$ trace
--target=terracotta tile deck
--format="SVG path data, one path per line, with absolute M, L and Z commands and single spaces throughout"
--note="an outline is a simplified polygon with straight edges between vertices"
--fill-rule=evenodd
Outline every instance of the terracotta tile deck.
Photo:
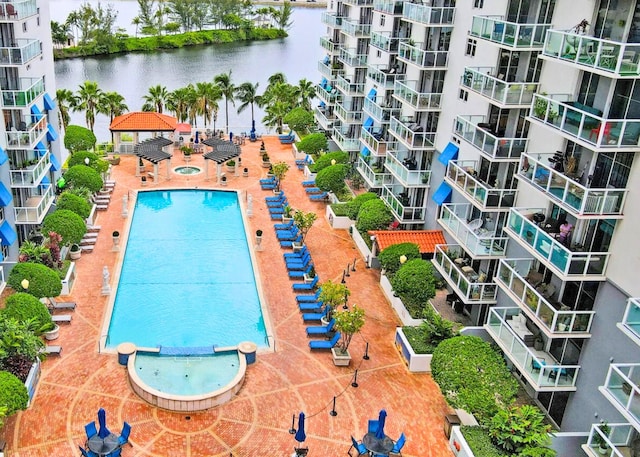
M 260 166 L 259 142 L 243 145 L 242 166 L 251 170 L 248 178 L 227 173 L 229 187 L 248 192 L 254 201 L 249 233 L 263 228 L 263 251 L 256 253 L 263 289 L 276 343 L 275 351 L 258 355 L 257 363 L 250 366 L 241 392 L 229 403 L 209 411 L 187 415 L 160 410 L 145 403 L 130 390 L 125 369 L 117 364 L 117 355 L 99 353 L 99 340 L 108 297 L 100 296 L 103 266 L 107 265 L 112 275 L 122 253 L 111 252 L 113 230 L 123 231 L 127 221 L 121 215 L 123 194 L 134 196 L 141 182 L 134 174 L 135 158 L 123 156 L 121 163 L 112 170 L 117 183 L 108 211 L 100 213 L 97 222 L 101 229 L 94 252 L 83 256 L 77 263 L 78 277 L 70 298 L 78 303 L 71 325 L 62 326 L 58 343 L 63 346 L 62 356 L 46 360 L 36 396 L 31 408 L 9 419 L 1 437 L 7 441 L 7 455 L 13 457 L 78 456 L 78 444 L 84 443 L 84 424 L 95 419 L 98 407 L 106 408 L 109 428 L 118 432 L 124 419 L 132 425 L 131 444 L 123 449 L 122 456 L 291 456 L 295 442 L 288 432 L 293 414 L 303 411 L 307 414 L 306 431 L 310 457 L 345 455 L 350 445 L 350 435 L 361 438 L 366 431 L 367 419 L 376 418 L 381 407 L 388 410 L 386 433 L 395 439 L 404 431 L 408 439 L 402 455 L 428 457 L 451 456 L 443 431 L 444 416 L 449 410 L 430 375 L 413 375 L 408 372 L 393 344 L 393 332 L 399 321 L 387 303 L 378 285 L 378 271 L 366 269 L 347 232 L 330 229 L 324 217 L 324 204 L 310 201 L 300 184 L 302 173 L 294 166 L 291 146 L 281 146 L 276 137 L 264 137 L 272 161 L 285 160 L 293 165 L 282 185 L 293 207 L 318 213 L 319 219 L 309 233 L 307 242 L 321 280 L 340 279 L 344 268 L 357 257 L 358 263 L 346 282 L 352 292 L 351 303 L 357 303 L 367 310 L 367 321 L 362 333 L 355 337 L 350 350 L 354 357 L 349 368 L 334 367 L 329 352 L 310 352 L 300 316 L 264 200 L 271 193 L 260 189 L 258 179 L 266 173 Z M 217 187 L 215 179 L 205 180 L 203 174 L 187 177 L 172 173 L 169 182 L 162 163 L 159 183 L 150 183 L 146 188 Z M 176 154 L 172 167 L 184 165 L 182 154 Z M 190 165 L 202 165 L 202 155 L 194 155 Z M 358 371 L 358 388 L 350 387 L 356 367 Z M 338 416 L 329 416 L 334 395 Z M 369 342 L 369 360 L 363 360 L 365 342 Z M 209 168 L 210 177 L 215 174 L 214 167 Z

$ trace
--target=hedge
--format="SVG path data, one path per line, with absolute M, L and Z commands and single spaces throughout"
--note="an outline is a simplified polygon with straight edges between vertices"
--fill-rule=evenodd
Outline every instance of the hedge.
M 349 160 L 349 154 L 345 152 L 339 151 L 334 152 L 330 152 L 322 155 L 318 157 L 310 167 L 311 172 L 317 173 L 326 168 L 332 165 L 332 161 L 335 160 L 337 164 L 348 164 Z
M 31 294 L 18 292 L 8 297 L 5 302 L 5 307 L 2 311 L 3 317 L 10 318 L 14 318 L 19 321 L 26 321 L 32 318 L 36 319 L 36 335 L 53 328 L 52 318 L 46 306 Z
M 25 262 L 23 263 L 17 263 L 12 269 L 7 280 L 7 284 L 17 292 L 26 292 L 37 298 L 50 297 L 56 297 L 61 294 L 62 286 L 58 273 L 54 270 L 44 265 L 35 263 Z M 25 279 L 29 280 L 29 287 L 27 291 L 22 287 L 21 282 Z
M 14 375 L 5 371 L 0 371 L 0 407 L 7 407 L 6 415 L 9 416 L 17 412 L 17 411 L 26 409 L 29 398 L 28 392 L 23 382 Z
M 475 457 L 501 457 L 510 455 L 495 446 L 492 442 L 487 429 L 479 426 L 461 426 L 460 430 Z
M 73 211 L 65 209 L 58 209 L 44 218 L 42 228 L 44 233 L 54 232 L 58 234 L 62 237 L 61 245 L 79 244 L 87 230 L 84 219 Z
M 65 172 L 63 176 L 67 184 L 72 187 L 86 187 L 93 193 L 98 192 L 103 186 L 103 180 L 98 172 L 92 168 L 85 165 L 76 165 L 71 167 Z
M 64 141 L 65 147 L 73 154 L 74 152 L 92 149 L 95 145 L 97 140 L 95 134 L 87 128 L 77 125 L 68 125 L 65 130 Z
M 284 116 L 283 121 L 285 123 L 294 131 L 302 131 L 306 132 L 309 128 L 315 124 L 314 114 L 304 108 L 300 107 L 296 107 Z
M 353 220 L 357 220 L 358 214 L 363 203 L 373 199 L 377 199 L 378 198 L 377 194 L 371 192 L 368 192 L 358 195 L 351 201 L 347 205 L 347 216 Z
M 91 209 L 91 205 L 87 201 L 87 200 L 77 195 L 73 194 L 69 192 L 63 192 L 58 198 L 56 202 L 56 206 L 57 210 L 67 210 L 71 211 L 79 216 L 83 219 L 85 219 L 90 215 Z
M 381 251 L 378 257 L 382 267 L 385 271 L 387 276 L 391 278 L 398 271 L 401 266 L 400 257 L 404 255 L 407 261 L 422 258 L 418 244 L 406 242 L 408 243 L 400 243 L 389 246 Z
M 348 169 L 347 165 L 341 164 L 336 164 L 325 168 L 318 172 L 315 178 L 316 185 L 320 190 L 331 192 L 335 194 L 338 193 L 346 186 L 345 181 Z
M 386 229 L 392 221 L 393 217 L 389 209 L 383 201 L 379 199 L 373 199 L 363 203 L 360 208 L 356 222 L 356 228 L 363 237 L 366 243 L 370 246 L 371 241 L 367 231 Z
M 103 173 L 107 171 L 110 164 L 105 160 L 101 158 L 96 154 L 92 152 L 82 150 L 72 154 L 69 158 L 67 162 L 68 167 L 70 168 L 77 165 L 86 165 L 85 160 L 88 157 L 89 161 L 88 167 L 95 169 L 98 173 Z
M 328 141 L 324 133 L 314 133 L 307 136 L 302 140 L 296 144 L 296 146 L 298 151 L 313 155 L 318 155 L 322 151 L 326 150 L 328 146 Z
M 435 297 L 435 289 L 433 271 L 433 267 L 431 263 L 425 260 L 419 258 L 410 260 L 400 267 L 390 280 L 391 285 L 394 291 L 402 300 L 410 315 L 414 318 L 421 318 L 423 310 L 429 299 Z

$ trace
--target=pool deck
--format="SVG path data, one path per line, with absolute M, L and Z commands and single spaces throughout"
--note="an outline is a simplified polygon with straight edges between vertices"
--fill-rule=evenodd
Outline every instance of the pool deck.
M 387 409 L 386 433 L 396 440 L 402 431 L 408 437 L 403 456 L 439 457 L 452 455 L 443 431 L 444 416 L 451 412 L 430 375 L 409 373 L 394 345 L 394 330 L 400 323 L 379 288 L 379 271 L 366 268 L 347 231 L 331 229 L 324 216 L 325 203 L 311 202 L 300 183 L 305 177 L 295 166 L 291 145 L 280 145 L 276 136 L 263 138 L 272 162 L 284 160 L 292 165 L 282 186 L 293 208 L 317 212 L 318 218 L 306 241 L 321 280 L 341 280 L 343 269 L 357 257 L 356 269 L 346 280 L 352 293 L 349 301 L 366 309 L 366 323 L 360 335 L 356 335 L 349 350 L 354 357 L 349 368 L 333 366 L 330 352 L 311 352 L 282 256 L 264 200 L 272 192 L 261 190 L 258 181 L 267 171 L 260 166 L 259 142 L 243 145 L 242 167 L 249 167 L 249 177 L 235 176 L 227 171 L 228 186 L 222 189 L 237 189 L 253 195 L 253 216 L 249 218 L 249 233 L 263 229 L 262 252 L 255 252 L 275 341 L 275 352 L 259 354 L 256 363 L 249 367 L 243 390 L 228 404 L 203 412 L 190 414 L 169 412 L 148 405 L 131 391 L 125 371 L 114 354 L 99 353 L 99 340 L 109 296 L 101 295 L 104 265 L 113 273 L 122 253 L 112 252 L 111 232 L 123 231 L 129 221 L 122 216 L 122 197 L 142 189 L 199 187 L 216 189 L 215 166 L 209 166 L 210 181 L 203 174 L 184 176 L 171 173 L 171 180 L 166 181 L 166 164 L 160 164 L 160 181 L 140 188 L 140 178 L 135 176 L 135 156 L 122 156 L 120 165 L 113 167 L 112 177 L 117 183 L 108 211 L 99 213 L 96 224 L 101 227 L 94 251 L 77 261 L 77 281 L 69 297 L 78 303 L 71 325 L 61 326 L 58 343 L 63 349 L 61 357 L 52 356 L 43 363 L 43 371 L 35 398 L 29 409 L 10 418 L 0 435 L 8 443 L 5 455 L 13 457 L 76 456 L 85 440 L 84 424 L 94 420 L 100 406 L 107 410 L 107 426 L 117 433 L 125 420 L 132 425 L 130 444 L 122 450 L 122 456 L 291 456 L 296 442 L 289 432 L 294 414 L 304 411 L 307 416 L 306 427 L 309 456 L 347 455 L 351 435 L 360 440 L 365 433 L 368 419 L 376 419 L 381 408 Z M 186 163 L 178 151 L 172 161 L 172 168 Z M 203 166 L 202 155 L 193 155 L 189 165 Z M 363 360 L 366 341 L 369 345 L 369 360 Z M 337 416 L 329 415 L 335 396 Z M 358 388 L 351 386 L 356 368 Z

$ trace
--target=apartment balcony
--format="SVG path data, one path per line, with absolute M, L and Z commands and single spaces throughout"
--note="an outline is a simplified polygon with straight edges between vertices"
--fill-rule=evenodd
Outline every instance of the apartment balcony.
M 343 3 L 346 4 L 356 6 L 372 6 L 373 4 L 373 0 L 343 0 Z
M 322 48 L 326 50 L 328 54 L 333 55 L 338 55 L 338 50 L 340 45 L 341 44 L 334 41 L 330 38 L 326 36 L 322 36 L 321 38 L 320 36 L 320 44 Z
M 480 180 L 477 176 L 477 171 L 480 167 L 478 161 L 450 161 L 448 164 L 445 179 L 467 198 L 474 206 L 484 211 L 506 210 L 512 206 L 517 195 L 517 189 L 496 188 Z
M 341 47 L 339 49 L 339 54 L 338 58 L 346 65 L 352 67 L 366 67 L 367 63 L 367 57 L 368 57 L 366 53 L 359 54 L 354 48 L 348 49 Z
M 403 6 L 403 10 L 402 14 L 404 19 L 411 22 L 431 26 L 439 26 L 437 25 L 450 26 L 454 23 L 456 7 L 435 7 L 414 3 L 405 2 Z
M 321 127 L 325 130 L 331 130 L 332 127 L 337 118 L 334 112 L 329 110 L 325 107 L 317 106 L 314 110 L 314 114 L 315 118 Z
M 560 132 L 563 136 L 590 149 L 633 151 L 637 150 L 640 143 L 640 119 L 611 119 L 602 116 L 602 111 L 596 108 L 587 106 L 577 102 L 569 100 L 570 96 L 566 95 L 547 96 L 535 93 L 528 120 L 539 123 Z
M 514 321 L 513 317 L 520 314 L 520 308 L 490 308 L 487 322 L 484 326 L 485 329 L 502 350 L 506 356 L 527 380 L 534 390 L 539 392 L 546 391 L 575 391 L 577 377 L 580 369 L 580 365 L 565 365 L 557 362 L 553 356 L 549 353 L 529 347 L 525 341 L 527 334 L 533 336 L 529 330 L 508 324 Z
M 339 15 L 335 12 L 321 12 L 321 22 L 326 25 L 333 28 L 341 28 L 344 17 Z
M 365 86 L 364 82 L 360 83 L 352 83 L 351 80 L 352 76 L 346 77 L 343 75 L 339 75 L 336 77 L 335 86 L 346 96 L 363 96 Z
M 349 128 L 342 128 L 334 127 L 332 134 L 332 138 L 340 148 L 342 151 L 349 152 L 355 152 L 359 151 L 360 147 L 360 142 L 358 138 L 354 138 L 350 136 Z
M 640 345 L 640 298 L 628 298 L 627 307 L 623 317 L 622 322 L 617 324 L 618 327 L 638 345 Z
M 436 132 L 423 132 L 424 128 L 410 120 L 411 119 L 403 121 L 392 115 L 389 132 L 409 149 L 412 150 L 434 150 L 435 148 L 434 144 Z
M 399 46 L 399 44 L 403 39 L 393 36 L 391 32 L 372 31 L 370 35 L 370 45 L 385 52 L 397 54 Z
M 498 285 L 535 323 L 549 338 L 590 338 L 593 319 L 595 312 L 591 311 L 575 311 L 558 301 L 554 291 L 545 284 L 536 284 L 529 272 L 534 271 L 535 261 L 531 259 L 501 259 L 498 268 L 495 281 Z
M 475 259 L 487 259 L 504 257 L 509 239 L 507 236 L 500 236 L 496 234 L 494 230 L 482 228 L 485 220 L 481 217 L 468 222 L 468 220 L 471 214 L 472 206 L 468 204 L 443 204 L 438 222 L 464 249 L 468 253 Z
M 42 157 L 25 161 L 21 163 L 12 164 L 10 171 L 10 180 L 12 188 L 32 188 L 38 186 L 49 171 L 51 164 L 49 151 L 44 150 Z M 37 151 L 36 155 L 40 155 Z
M 400 42 L 398 52 L 398 57 L 400 60 L 418 67 L 421 69 L 438 70 L 446 70 L 448 65 L 449 51 L 432 51 L 422 50 L 420 47 L 421 43 L 414 45 L 410 45 L 409 42 Z
M 412 206 L 411 199 L 406 192 L 402 191 L 402 186 L 393 186 L 389 184 L 385 184 L 382 188 L 381 198 L 387 205 L 389 207 L 396 218 L 401 224 L 423 224 L 426 219 L 426 209 L 422 206 Z
M 609 431 L 603 429 L 601 422 L 600 424 L 592 424 L 591 430 L 586 444 L 581 446 L 586 455 L 590 457 L 600 457 L 604 454 L 600 450 L 600 439 L 607 444 L 605 455 L 609 457 L 627 457 L 634 454 L 631 453 L 633 442 L 637 434 L 635 429 L 631 424 L 625 423 L 614 423 L 616 424 L 607 423 Z
M 577 217 L 610 218 L 623 218 L 623 211 L 628 191 L 627 189 L 598 188 L 588 188 L 581 184 L 564 173 L 555 170 L 547 159 L 553 157 L 555 154 L 538 154 L 536 160 L 531 154 L 524 154 L 521 159 L 517 177 L 527 182 L 543 192 L 545 196 L 569 212 Z
M 330 104 L 335 102 L 337 93 L 337 89 L 330 84 L 332 83 L 325 83 L 324 85 L 320 84 L 316 86 L 316 95 L 323 101 Z
M 438 111 L 441 109 L 442 97 L 442 93 L 432 93 L 422 92 L 417 89 L 419 82 L 414 80 L 408 81 L 401 80 L 403 81 L 395 81 L 393 96 L 398 100 L 410 106 L 415 111 Z
M 605 275 L 610 255 L 608 252 L 591 252 L 577 251 L 581 240 L 574 240 L 573 250 L 561 243 L 552 233 L 548 233 L 534 222 L 533 218 L 535 214 L 545 214 L 545 210 L 541 208 L 511 208 L 505 230 L 509 235 L 515 239 L 533 255 L 564 281 L 573 280 L 602 280 L 607 279 Z M 556 230 L 552 226 L 550 230 Z
M 40 40 L 30 39 L 16 39 L 14 45 L 10 47 L 0 47 L 0 66 L 21 66 L 26 64 L 42 54 L 42 44 Z
M 38 97 L 44 93 L 44 78 L 19 78 L 20 90 L 12 90 L 4 89 L 0 91 L 2 95 L 2 107 L 20 107 L 22 108 L 30 106 Z
M 342 23 L 342 32 L 350 36 L 358 38 L 359 37 L 364 37 L 369 35 L 371 31 L 371 24 L 362 24 L 355 20 L 348 19 L 344 19 Z
M 543 47 L 545 38 L 546 31 L 551 28 L 551 24 L 539 24 L 535 23 L 525 24 L 510 22 L 506 21 L 502 16 L 474 16 L 469 34 L 472 36 L 491 42 L 512 50 L 526 51 L 541 51 Z
M 339 120 L 341 120 L 343 124 L 362 124 L 362 120 L 363 114 L 361 110 L 350 110 L 342 104 L 336 104 L 334 108 L 334 112 Z
M 390 15 L 398 15 L 402 14 L 404 1 L 400 0 L 374 0 L 373 5 L 374 10 Z
M 640 44 L 627 43 L 578 34 L 572 31 L 548 30 L 546 36 L 542 53 L 539 57 L 549 60 L 559 61 L 573 66 L 581 70 L 587 70 L 611 78 L 638 78 L 640 74 Z
M 389 66 L 377 65 L 378 66 L 369 65 L 367 69 L 367 77 L 373 80 L 381 91 L 384 89 L 389 90 L 393 88 L 396 81 L 405 79 L 405 74 L 399 74 L 394 71 L 396 70 L 388 67 Z
M 466 67 L 461 81 L 462 85 L 472 91 L 481 95 L 502 108 L 525 108 L 530 106 L 534 93 L 536 93 L 539 87 L 539 83 L 530 82 L 506 82 L 501 78 L 493 76 L 497 70 L 493 67 Z
M 357 170 L 366 182 L 369 189 L 379 189 L 385 184 L 391 183 L 391 176 L 384 171 L 384 166 L 372 166 L 367 162 L 367 158 L 359 156 L 357 164 Z
M 482 275 L 475 271 L 469 266 L 464 266 L 462 257 L 457 257 L 462 254 L 461 246 L 453 244 L 454 245 L 437 245 L 432 263 L 460 299 L 466 304 L 496 304 L 496 293 L 497 289 L 495 283 L 491 282 L 486 282 L 486 274 Z M 461 262 L 456 262 L 459 258 Z
M 387 151 L 391 149 L 389 146 L 392 142 L 387 141 L 383 135 L 375 132 L 372 132 L 364 128 L 361 131 L 361 135 L 360 139 L 369 150 L 373 156 L 384 157 L 387 155 Z
M 487 158 L 492 161 L 514 161 L 518 160 L 523 152 L 527 150 L 528 144 L 528 138 L 510 138 L 499 136 L 493 130 L 489 124 L 485 123 L 486 117 L 481 115 L 469 116 L 464 116 L 458 115 L 455 120 L 454 127 L 454 133 L 477 149 Z
M 22 21 L 39 13 L 36 0 L 24 0 L 22 1 L 10 1 L 2 4 L 0 10 L 0 22 L 9 22 Z
M 19 207 L 16 201 L 14 208 L 15 224 L 41 224 L 55 199 L 54 190 L 53 186 L 50 184 L 45 185 L 41 184 L 38 188 L 40 194 L 29 196 Z
M 610 402 L 630 423 L 636 430 L 640 429 L 640 364 L 628 363 L 621 364 L 615 363 L 610 365 L 604 386 L 600 386 L 599 390 Z
M 386 158 L 385 167 L 403 187 L 417 187 L 428 188 L 430 185 L 431 169 L 417 169 L 418 165 L 414 158 L 413 162 L 408 156 L 408 152 L 403 152 L 405 153 L 388 154 Z
M 337 70 L 333 68 L 331 63 L 327 60 L 322 60 L 324 61 L 318 61 L 318 70 L 321 75 L 325 78 L 329 80 L 331 80 L 335 78 L 337 71 Z
M 42 114 L 40 115 L 32 115 L 24 116 L 22 122 L 18 125 L 18 129 L 9 131 L 4 133 L 7 146 L 7 149 L 35 149 L 36 144 L 43 139 L 47 131 L 47 117 Z

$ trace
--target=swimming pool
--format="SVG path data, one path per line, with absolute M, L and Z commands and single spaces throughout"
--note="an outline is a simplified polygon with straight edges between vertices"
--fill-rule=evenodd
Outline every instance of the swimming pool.
M 244 224 L 236 192 L 201 190 L 139 191 L 134 210 L 106 338 L 106 348 L 114 348 L 122 342 L 130 342 L 139 347 L 169 346 L 174 347 L 234 346 L 243 341 L 251 341 L 260 347 L 267 347 L 266 330 Z

